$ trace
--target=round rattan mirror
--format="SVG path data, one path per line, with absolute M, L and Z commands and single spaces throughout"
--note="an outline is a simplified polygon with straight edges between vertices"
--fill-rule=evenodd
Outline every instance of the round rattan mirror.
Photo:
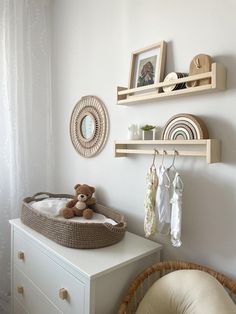
M 108 117 L 106 109 L 103 103 L 98 97 L 94 96 L 83 96 L 75 106 L 71 116 L 70 125 L 70 134 L 72 143 L 77 152 L 84 157 L 92 157 L 98 154 L 102 149 L 106 141 L 108 133 Z

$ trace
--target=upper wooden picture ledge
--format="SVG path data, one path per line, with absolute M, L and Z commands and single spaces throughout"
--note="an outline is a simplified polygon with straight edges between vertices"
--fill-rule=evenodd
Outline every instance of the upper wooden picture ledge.
M 141 87 L 129 89 L 124 87 L 117 87 L 117 105 L 126 105 L 140 102 L 158 100 L 165 98 L 183 95 L 191 95 L 210 92 L 215 91 L 226 90 L 226 69 L 222 64 L 218 63 L 212 63 L 212 71 L 182 78 L 168 82 L 163 82 Z M 211 82 L 210 84 L 187 88 L 184 89 L 174 90 L 170 92 L 162 92 L 158 90 L 163 87 L 181 83 L 194 81 L 209 78 Z

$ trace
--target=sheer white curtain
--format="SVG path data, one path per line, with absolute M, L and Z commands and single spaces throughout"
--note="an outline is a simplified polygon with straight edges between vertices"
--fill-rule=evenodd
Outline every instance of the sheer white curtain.
M 22 198 L 41 190 L 51 190 L 52 180 L 52 162 L 51 93 L 50 42 L 50 0 L 0 0 L 0 313 L 9 313 L 10 285 L 10 229 L 8 220 L 19 216 L 20 202 Z

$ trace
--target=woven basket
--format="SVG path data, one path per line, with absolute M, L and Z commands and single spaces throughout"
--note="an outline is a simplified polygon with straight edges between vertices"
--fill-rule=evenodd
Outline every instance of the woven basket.
M 46 192 L 39 192 L 33 196 L 25 198 L 23 201 L 21 213 L 21 221 L 26 225 L 50 239 L 59 244 L 67 247 L 85 249 L 97 248 L 112 245 L 120 241 L 124 236 L 126 228 L 126 224 L 124 216 L 104 206 L 97 204 L 91 207 L 94 211 L 114 220 L 118 223 L 114 225 L 107 223 L 82 223 L 65 219 L 62 217 L 52 217 L 46 214 L 40 212 L 30 206 L 30 202 L 35 201 L 39 201 L 49 197 L 58 198 L 73 198 L 74 196 L 66 194 L 54 194 Z
M 166 274 L 176 270 L 189 269 L 201 270 L 209 274 L 218 280 L 223 286 L 227 291 L 235 303 L 236 291 L 236 282 L 232 280 L 224 275 L 209 268 L 204 266 L 193 263 L 188 262 L 176 261 L 166 261 L 157 263 L 146 269 L 138 275 L 130 285 L 126 294 L 124 297 L 119 309 L 118 314 L 135 314 L 138 307 L 145 294 L 152 284 L 157 280 Z

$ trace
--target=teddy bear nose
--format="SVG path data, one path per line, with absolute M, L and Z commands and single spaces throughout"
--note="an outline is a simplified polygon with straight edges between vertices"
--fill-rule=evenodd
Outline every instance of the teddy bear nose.
M 81 194 L 81 198 L 85 198 L 85 195 Z

